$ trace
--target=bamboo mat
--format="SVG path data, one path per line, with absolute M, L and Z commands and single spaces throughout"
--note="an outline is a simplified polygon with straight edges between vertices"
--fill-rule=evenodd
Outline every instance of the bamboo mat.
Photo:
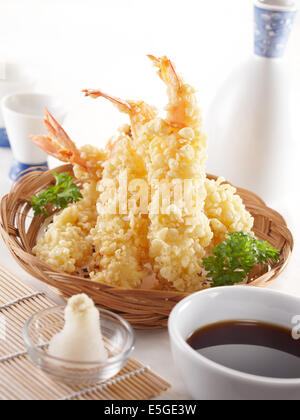
M 151 371 L 149 367 L 144 366 L 132 358 L 118 375 L 107 381 L 86 389 L 79 386 L 70 386 L 55 382 L 33 365 L 27 354 L 23 340 L 22 331 L 25 321 L 34 313 L 54 306 L 53 302 L 43 293 L 37 292 L 20 281 L 5 268 L 0 265 L 0 400 L 144 400 L 156 397 L 170 387 L 168 383 Z

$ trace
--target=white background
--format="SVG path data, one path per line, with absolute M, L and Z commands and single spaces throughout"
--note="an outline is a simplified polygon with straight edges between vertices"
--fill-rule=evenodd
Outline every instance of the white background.
M 39 90 L 55 93 L 66 98 L 73 114 L 77 116 L 77 128 L 73 130 L 72 137 L 80 144 L 87 142 L 100 145 L 115 132 L 121 117 L 115 109 L 103 101 L 81 99 L 84 109 L 76 104 L 81 98 L 81 89 L 88 87 L 100 87 L 110 93 L 126 98 L 139 98 L 162 107 L 166 99 L 164 88 L 156 76 L 146 57 L 148 53 L 169 55 L 188 81 L 198 89 L 200 102 L 205 114 L 219 86 L 234 67 L 251 54 L 253 41 L 253 17 L 251 0 L 44 0 L 0 0 L 0 61 L 10 59 L 26 63 L 36 69 Z M 172 383 L 173 387 L 163 398 L 179 399 L 189 397 L 172 361 L 166 330 L 139 332 L 135 357 L 151 367 Z M 293 198 L 271 204 L 285 216 L 296 240 L 296 247 L 293 258 L 288 268 L 270 287 L 300 295 L 299 273 L 300 269 L 300 248 L 298 242 L 300 236 L 299 205 Z M 293 76 L 293 109 L 298 113 L 300 102 L 300 20 L 298 16 L 286 56 Z M 7 174 L 11 159 L 10 151 L 0 149 L 0 197 L 9 190 Z M 23 280 L 34 281 L 16 265 L 1 240 L 0 245 L 0 263 L 6 265 Z M 295 119 L 295 136 L 300 139 L 300 118 Z M 43 288 L 40 283 L 34 282 L 37 289 Z
M 122 117 L 106 103 L 92 103 L 87 99 L 82 99 L 86 109 L 77 110 L 76 103 L 81 97 L 80 90 L 87 87 L 99 87 L 108 92 L 121 97 L 142 99 L 162 107 L 166 99 L 164 87 L 155 75 L 146 54 L 169 55 L 186 78 L 199 92 L 199 101 L 205 114 L 219 86 L 234 67 L 251 54 L 253 41 L 253 9 L 252 0 L 45 0 L 0 0 L 0 58 L 27 62 L 36 69 L 39 90 L 56 93 L 71 100 L 78 124 L 71 134 L 79 144 L 86 143 L 103 144 L 114 132 Z M 294 80 L 294 102 L 300 105 L 300 21 L 298 17 L 289 45 L 287 56 Z M 80 119 L 82 112 L 86 115 Z

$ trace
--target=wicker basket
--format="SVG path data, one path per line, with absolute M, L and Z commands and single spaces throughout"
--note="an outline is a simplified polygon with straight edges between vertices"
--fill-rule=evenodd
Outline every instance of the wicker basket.
M 94 299 L 95 303 L 118 313 L 128 320 L 137 329 L 149 329 L 166 327 L 171 309 L 188 294 L 168 291 L 146 290 L 127 290 L 93 282 L 86 278 L 87 274 L 83 272 L 72 275 L 56 271 L 33 255 L 32 250 L 41 227 L 46 220 L 42 217 L 32 217 L 32 211 L 29 202 L 31 196 L 50 185 L 53 181 L 52 171 L 41 172 L 33 171 L 28 173 L 13 186 L 11 192 L 2 198 L 1 203 L 0 226 L 2 236 L 8 248 L 20 266 L 24 268 L 29 274 L 46 283 L 65 298 L 75 294 L 84 292 Z M 255 218 L 254 233 L 260 238 L 266 240 L 273 246 L 280 250 L 280 261 L 273 266 L 262 269 L 258 268 L 253 271 L 249 284 L 262 287 L 275 278 L 283 271 L 289 260 L 293 247 L 293 238 L 282 216 L 270 208 L 257 196 L 251 192 L 238 188 L 238 192 L 244 201 L 248 209 Z M 68 172 L 73 175 L 72 165 L 65 165 L 54 170 L 58 172 Z M 215 179 L 212 175 L 208 178 Z

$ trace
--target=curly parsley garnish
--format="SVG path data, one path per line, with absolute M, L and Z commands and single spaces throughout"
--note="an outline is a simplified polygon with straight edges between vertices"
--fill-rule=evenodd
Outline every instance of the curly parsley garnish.
M 53 173 L 53 177 L 56 179 L 56 184 L 47 188 L 31 198 L 31 205 L 34 211 L 34 215 L 38 216 L 42 214 L 46 216 L 50 216 L 47 209 L 51 204 L 54 210 L 59 209 L 63 209 L 67 207 L 69 203 L 76 202 L 83 198 L 79 188 L 74 182 L 74 178 L 67 173 L 56 174 L 58 173 Z
M 229 233 L 225 240 L 214 248 L 209 257 L 203 259 L 203 264 L 205 269 L 208 273 L 207 278 L 213 280 L 212 287 L 231 285 L 242 282 L 248 275 L 250 271 L 254 268 L 255 264 L 267 264 L 271 261 L 276 262 L 279 260 L 279 251 L 275 249 L 267 242 L 256 238 L 249 234 L 242 232 Z

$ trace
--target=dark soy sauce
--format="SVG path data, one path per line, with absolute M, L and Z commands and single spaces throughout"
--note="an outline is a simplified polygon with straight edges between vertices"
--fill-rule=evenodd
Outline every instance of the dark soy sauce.
M 292 331 L 283 327 L 265 323 L 252 321 L 230 321 L 209 325 L 196 331 L 187 341 L 190 346 L 204 356 L 213 361 L 229 368 L 243 372 L 255 375 L 273 378 L 300 378 L 300 341 L 294 340 L 292 336 Z

